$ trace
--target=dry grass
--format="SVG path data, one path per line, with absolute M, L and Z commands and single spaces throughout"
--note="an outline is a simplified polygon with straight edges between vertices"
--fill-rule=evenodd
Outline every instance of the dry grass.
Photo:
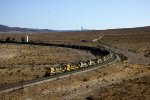
M 47 66 L 52 66 L 53 64 L 68 63 L 83 61 L 87 61 L 85 60 L 96 58 L 90 53 L 85 51 L 75 50 L 67 48 L 56 47 L 42 46 L 26 45 L 8 44 L 0 44 L 0 50 L 1 48 L 0 55 L 0 78 L 0 84 L 3 85 L 4 85 L 17 82 L 23 80 L 28 80 L 40 77 L 43 77 L 45 73 L 46 72 L 44 68 Z
M 102 99 L 106 100 L 129 99 L 139 100 L 145 99 L 145 100 L 150 98 L 149 83 L 150 85 L 149 78 L 150 66 L 146 65 L 135 64 L 125 64 L 120 62 L 103 68 L 79 75 L 72 76 L 69 78 L 65 78 L 57 81 L 49 82 L 15 91 L 8 93 L 0 94 L 0 97 L 4 99 L 10 99 L 14 100 L 16 99 L 20 100 L 33 99 L 33 100 L 40 99 L 48 100 L 50 99 L 55 100 L 59 100 L 63 98 L 66 99 L 74 99 L 78 100 L 85 99 Z M 97 46 L 103 44 L 107 45 L 111 47 L 131 51 L 138 54 L 139 53 L 146 57 L 150 56 L 150 29 L 148 26 L 147 28 L 129 29 L 110 30 L 102 31 L 75 32 L 46 33 L 30 34 L 28 39 L 37 42 L 55 43 L 68 44 L 72 44 L 93 46 Z M 35 64 L 33 63 L 40 64 L 48 64 L 57 62 L 68 61 L 67 58 L 74 57 L 73 59 L 84 58 L 87 56 L 82 57 L 79 55 L 75 57 L 76 52 L 65 49 L 61 50 L 61 48 L 57 49 L 57 48 L 51 50 L 47 47 L 37 48 L 39 47 L 33 46 L 25 47 L 21 46 L 22 49 L 16 49 L 21 51 L 20 55 L 26 59 L 22 58 L 22 60 L 13 61 L 9 60 L 16 56 L 17 53 L 13 53 L 15 47 L 17 46 L 12 47 L 11 46 L 9 50 L 5 50 L 9 47 L 2 46 L 5 48 L 1 53 L 4 56 L 0 56 L 0 59 L 6 60 L 0 63 L 6 64 L 10 63 L 11 64 L 23 64 Z M 37 66 L 27 67 L 16 67 L 16 69 L 14 65 L 14 67 L 6 69 L 5 67 L 1 67 L 0 75 L 2 75 L 1 82 L 5 83 L 3 79 L 16 77 L 18 75 L 22 76 L 20 78 L 16 78 L 16 80 L 24 79 L 28 79 L 42 76 L 44 72 L 44 67 L 40 66 L 36 67 Z M 24 34 L 0 34 L 0 37 L 4 39 L 9 36 L 14 37 L 19 41 Z M 93 43 L 92 40 L 102 35 L 106 35 L 97 43 Z M 8 83 L 15 81 L 13 80 L 7 79 Z M 51 58 L 47 58 L 51 55 L 53 58 L 53 60 L 50 60 Z M 62 55 L 66 53 L 67 57 Z M 81 41 L 83 40 L 88 40 L 85 42 Z M 6 54 L 12 56 L 5 56 Z M 45 58 L 42 56 L 46 54 Z M 60 57 L 60 53 L 62 58 L 56 58 Z M 29 59 L 34 60 L 30 62 Z M 46 52 L 50 50 L 52 52 Z M 60 51 L 64 51 L 62 54 Z M 140 75 L 144 75 L 141 78 Z M 26 62 L 25 63 L 22 61 L 23 60 Z M 36 61 L 33 59 L 37 59 Z
M 78 50 L 74 50 L 67 48 L 55 47 L 43 46 L 25 45 L 19 45 L 5 44 L 1 44 L 0 47 L 1 50 L 0 55 L 0 64 L 3 65 L 43 65 L 50 64 L 63 63 L 61 62 L 67 63 L 80 61 L 85 60 L 87 60 L 87 58 L 91 58 L 92 54 L 88 53 L 85 52 L 85 53 L 81 55 L 79 52 L 83 52 Z M 84 59 L 80 59 L 84 57 L 81 56 L 85 56 Z
M 127 98 L 132 99 L 130 98 L 135 97 L 137 99 L 142 98 L 137 95 L 147 98 L 150 96 L 148 88 L 149 88 L 149 77 L 148 77 L 150 73 L 149 66 L 139 65 L 134 64 L 128 65 L 125 69 L 122 65 L 122 63 L 117 63 L 112 65 L 111 65 L 104 68 L 92 71 L 90 73 L 86 73 L 59 80 L 45 83 L 26 88 L 22 90 L 15 91 L 8 94 L 0 94 L 6 99 L 11 98 L 9 97 L 13 96 L 12 98 L 13 100 L 17 99 L 21 100 L 22 99 L 42 99 L 47 100 L 51 99 L 53 100 L 68 99 L 73 99 L 79 100 L 84 99 L 88 97 L 90 97 L 94 99 L 106 99 L 110 100 L 112 96 L 113 100 L 120 98 L 126 99 Z M 134 77 L 136 77 L 141 74 L 142 75 L 143 74 L 144 79 L 142 78 L 138 78 L 138 81 L 134 80 Z M 16 95 L 18 96 L 16 98 L 15 94 Z M 130 80 L 132 81 L 127 81 Z
M 37 78 L 43 77 L 45 73 L 45 71 L 44 67 L 40 66 L 36 67 L 38 66 L 33 66 L 31 67 L 6 67 L 8 68 L 4 67 L 3 69 L 0 69 L 0 78 L 1 76 L 0 80 L 0 84 L 1 86 L 4 85 L 15 83 L 20 81 L 20 82 L 22 81 L 29 80 Z
M 97 99 L 100 100 L 128 100 L 126 99 L 131 100 L 131 99 L 136 100 L 149 100 L 150 94 L 150 89 L 149 91 L 150 86 L 150 82 L 149 78 L 150 78 L 149 76 L 142 76 L 144 77 L 133 79 L 135 80 L 129 80 L 122 82 L 118 84 L 114 84 L 109 86 L 105 88 L 102 88 L 96 91 L 90 95 L 86 97 L 91 97 L 92 99 L 97 100 Z
M 99 42 L 100 44 L 104 44 L 109 46 L 119 48 L 125 50 L 131 51 L 137 53 L 139 53 L 146 56 L 150 56 L 150 34 L 120 34 L 118 35 L 107 35 L 102 38 Z

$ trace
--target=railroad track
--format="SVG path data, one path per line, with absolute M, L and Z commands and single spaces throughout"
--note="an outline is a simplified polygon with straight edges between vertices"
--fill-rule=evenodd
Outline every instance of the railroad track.
M 67 72 L 60 74 L 54 75 L 47 77 L 45 77 L 37 79 L 29 80 L 16 83 L 3 86 L 0 86 L 0 93 L 7 92 L 8 92 L 19 89 L 30 86 L 37 84 L 39 84 L 45 82 L 51 81 L 59 79 L 66 77 L 70 77 L 72 75 L 79 74 L 85 72 L 86 72 L 102 67 L 112 63 L 116 61 L 117 61 L 118 57 L 116 54 L 113 54 L 113 57 L 107 61 L 104 62 L 100 64 L 93 66 L 82 68 L 78 70 L 75 70 Z M 60 44 L 58 45 L 59 44 L 55 45 L 55 44 L 52 46 L 66 47 L 79 49 L 83 49 L 82 50 L 86 48 L 87 51 L 87 49 L 90 50 L 96 50 L 96 48 L 92 49 L 94 48 L 88 47 L 83 47 L 74 45 L 70 46 L 66 45 L 68 46 Z M 49 44 L 45 44 L 43 45 L 47 45 Z M 51 43 L 50 46 L 52 45 Z

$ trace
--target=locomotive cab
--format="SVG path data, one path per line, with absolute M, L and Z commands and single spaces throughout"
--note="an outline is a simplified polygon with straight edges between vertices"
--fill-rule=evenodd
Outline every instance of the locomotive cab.
M 63 66 L 64 72 L 69 71 L 70 71 L 71 67 L 72 66 L 68 64 Z

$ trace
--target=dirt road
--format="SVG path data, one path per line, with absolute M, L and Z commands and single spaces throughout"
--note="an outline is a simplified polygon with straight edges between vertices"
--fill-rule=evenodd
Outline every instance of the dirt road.
M 117 53 L 119 53 L 124 55 L 129 58 L 126 60 L 130 63 L 138 64 L 149 65 L 150 63 L 150 57 L 145 57 L 144 55 L 135 53 L 128 50 L 124 48 L 120 49 L 119 48 L 115 48 L 104 45 L 102 46 L 107 47 L 105 48 L 109 49 Z

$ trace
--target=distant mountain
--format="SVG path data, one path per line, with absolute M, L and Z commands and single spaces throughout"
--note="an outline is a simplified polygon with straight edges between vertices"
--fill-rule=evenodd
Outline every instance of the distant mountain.
M 25 28 L 15 27 L 11 27 L 3 25 L 0 25 L 0 32 L 54 32 L 56 30 L 43 29 L 39 29 Z
M 40 32 L 38 33 L 43 32 L 77 32 L 82 31 L 80 30 L 56 30 L 44 29 L 40 29 L 26 28 L 14 27 L 10 27 L 5 25 L 1 25 L 0 23 L 0 32 L 16 32 L 14 33 L 19 32 L 37 32 L 35 33 Z M 132 33 L 141 32 L 141 33 L 145 32 L 150 33 L 150 26 L 145 26 L 143 27 L 126 28 L 122 28 L 114 29 L 100 30 L 94 30 L 97 31 L 105 32 L 108 33 L 106 32 L 111 33 L 109 32 L 114 33 Z M 84 32 L 85 31 L 94 31 L 92 30 L 82 30 Z

